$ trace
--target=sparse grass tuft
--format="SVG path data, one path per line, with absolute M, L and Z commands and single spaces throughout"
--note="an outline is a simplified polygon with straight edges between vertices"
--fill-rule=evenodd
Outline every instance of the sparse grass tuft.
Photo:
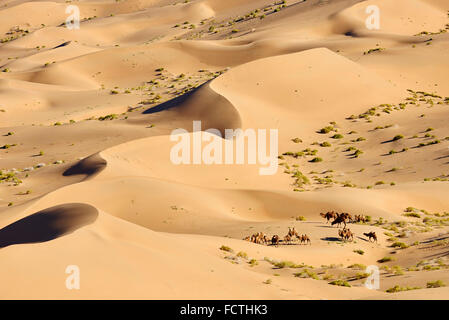
M 351 287 L 351 286 L 347 281 L 343 280 L 335 280 L 331 282 L 329 282 L 329 284 L 334 285 L 347 287 Z
M 444 282 L 440 280 L 438 280 L 431 282 L 427 282 L 427 288 L 433 288 L 444 287 L 446 286 Z
M 220 250 L 228 252 L 232 252 L 231 253 L 235 251 L 231 248 L 227 246 L 223 245 L 220 247 Z
M 384 258 L 377 260 L 377 262 L 382 263 L 393 261 L 394 261 L 394 258 L 390 257 L 384 257 Z

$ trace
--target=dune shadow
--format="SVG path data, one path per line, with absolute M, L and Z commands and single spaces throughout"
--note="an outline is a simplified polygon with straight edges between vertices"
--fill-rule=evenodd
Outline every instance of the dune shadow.
M 206 84 L 207 84 L 211 81 L 208 81 L 203 84 L 192 90 L 182 95 L 162 103 L 154 107 L 149 108 L 143 111 L 142 114 L 152 114 L 164 111 L 180 105 L 190 98 L 194 93 Z
M 15 222 L 1 229 L 0 230 L 0 249 L 11 245 L 47 242 L 71 233 L 84 226 L 92 223 L 97 219 L 98 215 L 97 209 L 90 205 L 78 203 L 66 204 L 52 207 L 30 215 Z
M 65 42 L 64 42 L 54 47 L 53 49 L 55 49 L 67 46 L 68 45 L 72 42 L 71 41 L 67 41 Z
M 354 30 L 351 30 L 344 33 L 344 35 L 348 37 L 358 37 L 358 36 Z
M 87 175 L 89 176 L 97 174 L 103 170 L 107 166 L 107 161 L 101 157 L 98 153 L 95 154 L 83 159 L 73 166 L 66 170 L 63 174 L 63 176 L 82 175 Z
M 341 240 L 340 238 L 336 237 L 323 237 L 325 238 L 321 238 L 320 240 L 327 241 L 331 241 L 336 242 L 336 241 L 340 242 Z

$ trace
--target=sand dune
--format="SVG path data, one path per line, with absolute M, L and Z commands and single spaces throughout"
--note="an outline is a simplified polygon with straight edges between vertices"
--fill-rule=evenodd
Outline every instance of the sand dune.
M 449 21 L 448 0 L 290 0 L 277 2 L 262 0 L 194 0 L 188 1 L 148 0 L 72 2 L 7 0 L 0 9 L 0 178 L 0 298 L 38 299 L 447 299 L 448 265 L 448 126 L 449 82 L 446 74 Z M 172 134 L 178 128 L 177 141 L 219 142 L 223 156 L 237 140 L 223 138 L 226 129 L 274 129 L 279 132 L 274 175 L 260 174 L 271 163 L 248 163 L 248 152 L 244 164 L 175 164 L 170 157 L 176 142 Z M 369 222 L 347 224 L 354 234 L 352 241 L 342 241 L 337 228 L 319 215 L 331 210 L 369 217 Z M 366 265 L 380 267 L 380 287 L 374 291 L 365 287 Z M 65 24 L 69 3 L 80 8 L 80 30 L 70 30 Z M 282 237 L 278 246 L 241 240 L 258 232 Z M 368 5 L 380 9 L 380 30 L 369 30 L 366 26 Z M 311 244 L 290 243 L 283 238 L 291 227 L 310 238 Z M 80 269 L 80 289 L 67 289 L 70 265 Z M 367 232 L 376 232 L 377 242 L 368 241 Z M 201 121 L 201 131 L 194 131 L 194 121 Z M 193 160 L 196 154 L 192 147 L 186 154 Z

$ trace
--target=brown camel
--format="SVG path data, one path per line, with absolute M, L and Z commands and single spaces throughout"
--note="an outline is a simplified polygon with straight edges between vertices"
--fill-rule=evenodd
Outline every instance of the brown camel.
M 274 235 L 271 240 L 272 244 L 273 245 L 277 245 L 275 246 L 279 245 L 279 242 L 280 240 L 278 235 Z
M 297 237 L 300 241 L 301 245 L 303 243 L 307 244 L 308 242 L 311 246 L 311 241 L 309 237 L 308 236 L 304 234 L 304 235 L 299 236 L 299 234 Z
M 337 216 L 331 224 L 332 226 L 336 224 L 339 228 L 342 222 L 346 228 L 346 218 L 344 214 L 338 215 L 337 213 Z
M 374 240 L 377 244 L 377 236 L 375 232 L 370 232 L 368 233 L 363 233 L 364 235 L 368 237 L 370 242 L 371 242 L 371 240 L 372 238 L 374 243 Z
M 288 235 L 292 238 L 298 234 L 294 226 L 292 229 L 289 227 Z
M 326 222 L 327 224 L 330 220 L 335 218 L 336 217 L 336 213 L 333 211 L 329 212 L 328 212 L 324 214 L 325 213 L 320 213 L 321 216 L 327 220 Z
M 284 236 L 283 241 L 284 243 L 289 244 L 291 243 L 292 239 L 293 238 L 289 235 L 285 235 L 287 236 Z
M 343 230 L 339 229 L 338 232 L 339 236 L 345 241 L 351 240 L 352 241 L 353 241 L 354 235 L 350 230 L 348 227 L 348 229 L 344 228 Z

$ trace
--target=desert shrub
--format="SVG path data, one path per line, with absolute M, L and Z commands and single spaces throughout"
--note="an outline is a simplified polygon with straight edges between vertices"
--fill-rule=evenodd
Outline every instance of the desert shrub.
M 262 283 L 267 284 L 271 284 L 272 282 L 272 280 L 270 279 L 268 279 Z
M 317 280 L 319 280 L 319 278 L 316 273 L 308 269 L 304 269 L 302 272 L 298 273 L 294 273 L 295 278 L 296 277 L 307 278 L 311 278 Z
M 437 281 L 429 282 L 427 284 L 427 288 L 433 288 L 444 287 L 446 286 L 444 282 L 440 280 L 435 280 Z
M 387 262 L 394 261 L 394 258 L 390 257 L 386 257 L 382 258 L 378 260 L 377 261 L 377 262 L 382 263 Z
M 390 293 L 394 293 L 403 291 L 407 291 L 411 290 L 422 289 L 419 287 L 401 287 L 398 285 L 397 285 L 392 288 L 386 290 L 386 292 Z
M 366 266 L 362 264 L 353 264 L 349 266 L 348 267 L 348 268 L 360 270 L 365 270 L 366 268 Z
M 230 253 L 234 252 L 232 248 L 228 247 L 229 246 L 222 245 L 220 248 L 220 250 L 228 252 L 232 252 Z
M 403 215 L 409 217 L 421 218 L 421 215 L 415 212 L 408 212 Z
M 237 257 L 238 257 L 242 258 L 247 259 L 248 257 L 247 253 L 245 252 L 240 251 L 240 252 L 237 253 Z
M 334 127 L 332 126 L 327 126 L 323 128 L 318 131 L 318 133 L 325 134 L 326 134 L 334 130 Z
M 366 278 L 370 276 L 370 274 L 365 272 L 360 272 L 355 275 L 355 279 L 362 279 Z
M 258 265 L 258 263 L 256 259 L 252 259 L 248 261 L 248 263 L 251 267 L 257 265 Z
M 408 245 L 402 242 L 395 242 L 390 246 L 397 248 L 399 248 L 404 249 L 409 247 Z
M 110 115 L 103 116 L 98 118 L 98 120 L 103 121 L 108 120 L 112 120 L 117 119 L 118 115 L 116 114 L 108 114 Z
M 303 266 L 301 265 L 295 264 L 294 262 L 288 261 L 282 261 L 278 262 L 274 262 L 273 265 L 278 268 L 300 268 Z
M 351 286 L 347 281 L 343 280 L 335 280 L 331 282 L 329 282 L 329 284 L 334 285 L 347 287 L 351 287 Z

